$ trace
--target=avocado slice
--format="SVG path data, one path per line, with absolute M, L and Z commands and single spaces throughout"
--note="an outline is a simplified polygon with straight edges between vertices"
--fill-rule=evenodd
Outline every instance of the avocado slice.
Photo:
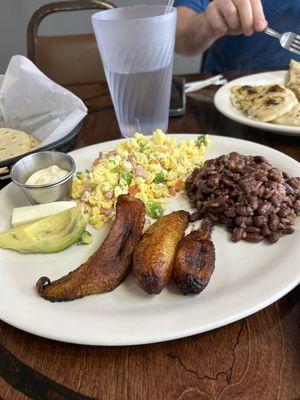
M 69 247 L 79 240 L 86 228 L 87 224 L 87 216 L 83 214 L 83 209 L 81 205 L 77 205 L 77 206 L 39 220 L 10 230 L 0 234 L 0 247 L 16 250 L 21 253 L 52 253 L 61 251 Z

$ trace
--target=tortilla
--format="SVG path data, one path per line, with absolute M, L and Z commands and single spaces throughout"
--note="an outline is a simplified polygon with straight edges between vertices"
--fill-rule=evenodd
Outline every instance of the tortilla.
M 233 106 L 238 109 L 244 111 L 246 111 L 251 104 L 252 104 L 253 100 L 263 94 L 271 85 L 256 85 L 258 86 L 250 85 L 236 85 L 231 87 L 231 101 Z
M 294 93 L 290 90 L 281 85 L 275 84 L 270 87 L 261 95 L 253 99 L 251 106 L 248 108 L 247 113 L 250 116 L 263 122 L 269 122 L 275 120 L 279 118 L 285 114 L 291 111 L 292 108 L 298 104 L 297 98 Z
M 294 61 L 296 60 L 291 60 L 289 68 L 289 80 L 287 86 L 293 91 L 299 101 L 300 99 L 300 62 Z
M 283 125 L 296 126 L 300 126 L 300 104 L 298 104 L 294 107 L 293 107 L 291 111 L 277 119 L 271 122 L 276 124 Z
M 31 149 L 35 148 L 39 143 L 38 140 L 33 137 L 34 136 L 28 135 L 30 136 L 31 144 Z
M 32 136 L 22 131 L 15 130 L 10 128 L 0 128 L 0 161 L 8 159 L 25 153 L 29 151 L 37 145 L 38 141 Z
M 231 88 L 232 98 L 231 100 L 233 105 L 237 108 L 245 112 L 249 116 L 264 122 L 269 122 L 277 119 L 291 111 L 298 103 L 296 96 L 291 90 L 279 84 L 270 84 L 266 85 L 251 86 L 249 85 L 239 86 L 234 86 Z

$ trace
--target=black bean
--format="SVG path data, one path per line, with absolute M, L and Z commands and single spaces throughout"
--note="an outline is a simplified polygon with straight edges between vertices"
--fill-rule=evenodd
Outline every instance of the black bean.
M 268 223 L 270 230 L 271 230 L 275 232 L 278 230 L 280 221 L 278 216 L 275 214 L 271 214 L 269 217 L 269 225 Z
M 218 207 L 213 210 L 215 213 L 220 214 L 220 213 L 224 214 L 224 212 L 227 206 L 226 203 L 221 204 L 219 207 Z
M 245 232 L 248 233 L 260 233 L 261 231 L 262 230 L 254 226 L 249 226 L 245 228 Z
M 281 203 L 281 202 L 278 197 L 275 197 L 277 196 L 273 194 L 272 198 L 271 196 L 271 201 L 274 206 L 276 207 L 280 207 Z
M 232 231 L 235 226 L 233 219 L 232 218 L 229 222 L 225 223 L 225 224 L 227 231 L 232 232 Z
M 290 226 L 295 224 L 296 214 L 295 216 L 291 214 L 286 218 L 284 218 L 280 219 L 280 222 L 285 226 Z
M 271 232 L 271 231 L 267 225 L 264 225 L 262 228 L 261 233 L 262 231 L 263 236 L 267 237 L 270 236 Z
M 190 222 L 194 222 L 199 219 L 201 218 L 201 213 L 198 211 L 193 212 L 190 216 Z
M 214 189 L 214 195 L 217 196 L 222 196 L 223 192 L 223 189 L 219 188 L 221 187 L 216 187 L 218 188 Z
M 283 178 L 285 179 L 289 179 L 289 176 L 286 172 L 282 171 Z
M 227 217 L 228 217 L 232 218 L 236 216 L 236 213 L 234 207 L 232 207 L 228 208 L 228 209 L 224 211 L 224 215 Z
M 247 233 L 245 240 L 252 243 L 256 243 L 262 241 L 264 237 L 262 237 L 264 236 L 258 233 Z
M 204 207 L 204 203 L 201 201 L 196 201 L 196 209 L 197 207 L 199 211 L 199 209 L 202 211 Z
M 258 197 L 263 197 L 265 193 L 265 188 L 266 187 L 262 186 L 258 188 L 255 192 Z
M 252 209 L 250 207 L 242 206 L 241 207 L 240 205 L 235 208 L 236 213 L 241 216 L 251 216 L 253 213 Z
M 218 222 L 218 216 L 212 213 L 208 213 L 207 216 L 214 222 Z
M 283 184 L 285 188 L 287 194 L 291 194 L 294 193 L 294 190 L 287 182 Z
M 213 174 L 215 175 L 210 175 L 207 181 L 207 186 L 212 187 L 210 188 L 217 186 L 219 183 L 221 176 L 218 174 Z
M 259 215 L 267 215 L 271 212 L 272 208 L 272 205 L 268 202 L 264 202 L 263 204 L 259 206 L 257 210 Z
M 194 195 L 193 196 L 193 197 L 195 200 L 199 200 L 203 201 L 204 199 L 203 193 L 201 192 L 199 192 Z
M 240 182 L 241 176 L 238 174 L 236 174 L 231 178 L 233 182 L 238 183 Z
M 286 227 L 280 230 L 282 234 L 290 234 L 294 233 L 295 229 L 289 226 L 287 227 Z
M 232 232 L 231 239 L 234 243 L 235 242 L 239 241 L 243 239 L 244 229 L 243 229 L 239 227 L 238 228 L 234 228 Z
M 272 168 L 270 172 L 269 173 L 269 177 L 275 181 L 277 182 L 281 182 L 283 178 L 282 175 L 281 171 L 280 171 L 276 168 Z
M 267 221 L 266 217 L 262 216 L 258 215 L 260 216 L 254 216 L 253 218 L 253 222 L 255 226 L 260 228 L 261 227 L 265 225 Z
M 289 211 L 289 208 L 288 207 L 284 202 L 281 206 L 279 211 L 278 214 L 279 217 L 284 218 L 288 215 Z
M 300 177 L 293 177 L 295 178 L 291 178 L 286 181 L 286 183 L 290 185 L 292 188 L 298 192 L 299 192 L 300 188 Z
M 252 219 L 251 217 L 247 217 L 239 216 L 235 218 L 235 224 L 239 226 L 243 226 L 244 227 L 248 225 L 248 226 L 252 224 Z
M 266 163 L 266 159 L 264 157 L 260 156 L 254 156 L 253 158 L 255 162 L 255 163 L 259 164 Z
M 207 203 L 207 208 L 217 208 L 224 204 L 227 201 L 226 196 L 222 197 L 219 197 L 210 199 Z
M 295 199 L 293 196 L 289 196 L 286 200 L 286 203 L 288 207 L 292 208 L 294 207 Z
M 234 176 L 234 172 L 232 170 L 228 169 L 224 169 L 224 172 L 225 176 L 229 177 L 230 178 Z
M 207 186 L 208 185 L 204 185 L 203 184 L 202 189 L 203 194 L 207 195 L 212 193 L 212 189 Z
M 256 181 L 254 177 L 248 177 L 250 178 L 246 178 L 240 181 L 239 184 L 243 189 L 246 193 L 256 192 L 259 188 L 261 186 L 262 182 L 258 181 Z
M 258 181 L 263 182 L 267 181 L 267 175 L 266 171 L 258 170 L 260 171 L 257 171 L 254 175 L 255 179 Z
M 268 200 L 272 198 L 274 191 L 274 189 L 266 189 L 264 195 L 264 199 Z
M 228 227 L 232 226 L 232 219 L 229 218 L 223 215 L 219 215 L 218 217 L 218 221 L 224 224 L 230 226 Z
M 267 183 L 267 187 L 268 187 L 272 189 L 276 189 L 278 185 L 278 183 L 274 181 L 268 181 Z
M 258 201 L 257 197 L 253 196 L 251 196 L 248 198 L 248 202 L 249 206 L 253 209 L 251 210 L 256 210 L 258 206 Z
M 280 233 L 278 232 L 273 232 L 268 236 L 267 240 L 271 243 L 275 243 L 279 240 L 280 236 Z
M 233 188 L 235 185 L 235 184 L 230 178 L 226 177 L 222 177 L 221 180 L 221 181 L 225 186 Z
M 207 160 L 204 165 L 206 168 L 213 167 L 214 169 L 214 165 L 215 161 L 214 159 L 209 159 L 211 160 Z M 197 168 L 193 171 L 197 171 L 197 172 L 201 170 Z

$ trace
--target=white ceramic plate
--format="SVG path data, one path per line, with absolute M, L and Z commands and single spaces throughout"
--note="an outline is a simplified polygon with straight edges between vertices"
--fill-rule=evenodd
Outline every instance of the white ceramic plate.
M 94 243 L 88 247 L 75 245 L 61 253 L 45 255 L 22 255 L 9 250 L 0 249 L 0 319 L 25 331 L 44 337 L 72 343 L 95 345 L 130 345 L 156 342 L 179 338 L 207 331 L 227 324 L 247 316 L 267 306 L 287 293 L 300 282 L 299 260 L 300 256 L 300 225 L 298 221 L 294 235 L 283 237 L 276 245 L 268 245 L 264 243 L 254 244 L 244 242 L 234 243 L 230 242 L 226 231 L 219 226 L 213 234 L 217 257 L 216 268 L 209 285 L 203 293 L 197 296 L 182 296 L 172 282 L 159 296 L 148 296 L 136 285 L 131 276 L 120 286 L 111 293 L 90 296 L 82 299 L 64 303 L 52 303 L 39 297 L 35 289 L 35 284 L 39 277 L 44 276 L 56 279 L 77 267 L 94 252 L 107 233 L 108 227 L 100 231 L 95 231 Z M 234 151 L 250 155 L 263 155 L 276 166 L 286 171 L 292 176 L 300 176 L 300 164 L 281 153 L 269 148 L 250 142 L 224 137 L 212 137 L 212 142 L 205 158 L 210 158 Z M 17 188 L 10 184 L 0 192 L 0 232 L 9 228 L 12 208 L 23 205 L 26 201 Z M 114 141 L 80 149 L 71 153 L 77 164 L 78 170 L 89 168 L 100 150 L 114 147 L 119 141 Z M 182 194 L 170 202 L 169 210 L 180 209 L 190 209 L 187 199 Z M 180 138 L 196 138 L 198 135 L 176 135 Z
M 268 72 L 245 76 L 232 81 L 220 88 L 216 93 L 214 99 L 214 103 L 217 109 L 225 116 L 239 123 L 263 130 L 270 131 L 278 134 L 296 136 L 300 136 L 300 127 L 297 127 L 285 125 L 280 125 L 269 123 L 259 121 L 248 117 L 243 113 L 232 106 L 230 99 L 230 88 L 235 85 L 257 85 L 274 83 L 285 84 L 287 76 L 287 71 L 275 71 L 273 72 Z

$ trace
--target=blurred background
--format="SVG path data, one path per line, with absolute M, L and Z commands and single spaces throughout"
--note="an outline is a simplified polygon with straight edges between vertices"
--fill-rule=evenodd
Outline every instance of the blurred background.
M 0 0 L 0 7 L 0 74 L 4 73 L 11 57 L 16 54 L 27 55 L 26 42 L 26 32 L 28 23 L 35 10 L 45 4 L 53 2 L 50 0 Z M 81 12 L 72 12 L 55 14 L 48 17 L 42 22 L 39 32 L 42 35 L 51 35 L 80 34 L 92 32 L 92 28 L 90 18 L 94 11 L 83 11 Z M 175 54 L 174 67 L 174 74 L 198 72 L 200 67 L 200 57 L 183 57 Z M 167 4 L 167 1 L 155 0 L 134 1 L 130 0 L 114 0 L 113 3 L 117 6 L 123 6 L 137 4 Z

